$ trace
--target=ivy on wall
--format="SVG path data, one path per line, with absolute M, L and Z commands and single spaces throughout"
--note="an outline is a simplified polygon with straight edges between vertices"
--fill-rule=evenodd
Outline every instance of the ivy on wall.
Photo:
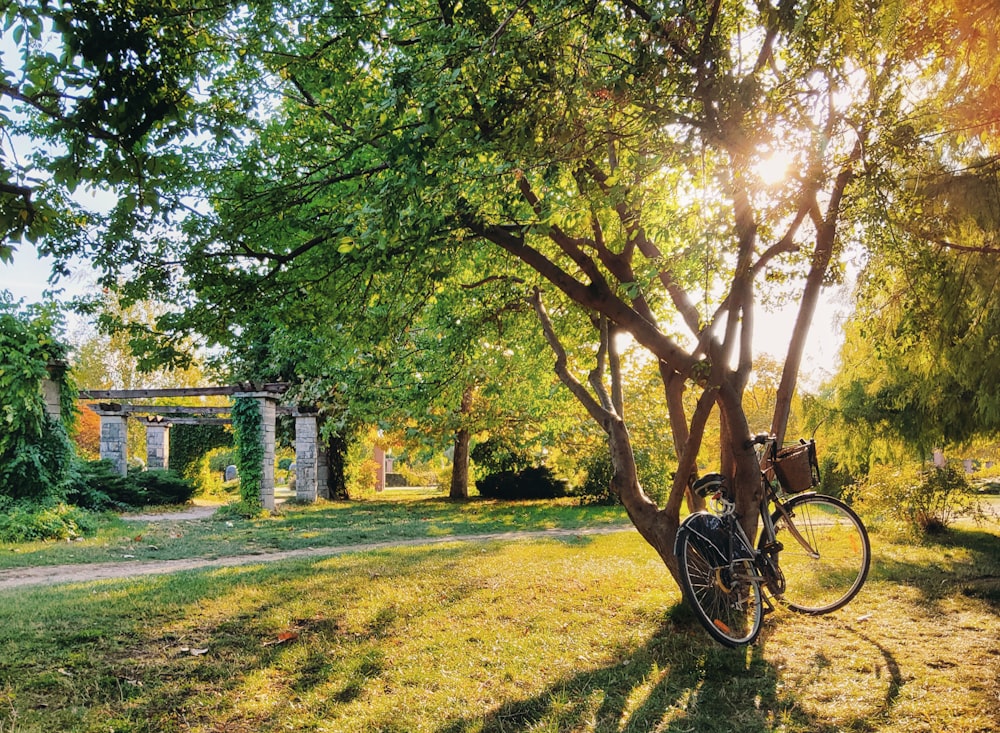
M 231 417 L 236 439 L 236 463 L 240 478 L 240 488 L 241 504 L 245 512 L 251 514 L 260 512 L 262 508 L 260 494 L 263 478 L 264 447 L 261 439 L 262 417 L 257 399 L 250 397 L 236 397 L 233 401 Z
M 179 424 L 171 428 L 170 439 L 170 465 L 171 469 L 182 475 L 187 476 L 189 467 L 196 463 L 208 452 L 216 448 L 233 446 L 234 434 L 223 425 L 197 425 Z
M 65 365 L 69 348 L 59 340 L 60 317 L 54 309 L 34 306 L 22 310 L 4 291 L 0 291 L 0 442 L 0 496 L 42 502 L 63 497 L 68 473 L 74 454 L 67 429 L 75 414 L 76 391 Z M 41 381 L 50 378 L 58 384 L 62 420 L 56 421 L 48 416 Z

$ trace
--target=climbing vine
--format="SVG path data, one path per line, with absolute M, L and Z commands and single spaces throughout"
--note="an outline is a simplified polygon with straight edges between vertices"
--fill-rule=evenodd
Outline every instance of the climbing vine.
M 66 429 L 75 415 L 75 389 L 65 366 L 69 348 L 58 339 L 61 322 L 58 312 L 53 309 L 33 306 L 22 310 L 4 291 L 0 291 L 0 394 L 3 398 L 0 408 L 0 497 L 38 502 L 62 498 L 67 476 L 74 453 Z M 59 398 L 62 420 L 56 421 L 48 415 L 41 383 L 48 378 L 59 386 Z
M 233 446 L 233 434 L 223 425 L 186 425 L 182 424 L 172 427 L 170 441 L 170 463 L 172 469 L 181 474 L 190 478 L 189 467 L 196 463 L 207 453 L 216 448 Z
M 258 514 L 262 509 L 260 494 L 263 478 L 263 469 L 264 449 L 261 438 L 262 424 L 262 416 L 258 402 L 255 398 L 245 397 L 235 397 L 233 403 L 231 417 L 236 437 L 236 463 L 240 478 L 241 511 L 246 514 Z

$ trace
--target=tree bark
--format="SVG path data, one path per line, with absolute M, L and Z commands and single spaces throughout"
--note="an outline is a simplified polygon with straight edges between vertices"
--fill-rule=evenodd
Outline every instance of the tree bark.
M 473 391 L 471 387 L 466 387 L 463 392 L 460 409 L 460 414 L 463 424 L 456 433 L 454 445 L 453 467 L 449 495 L 450 499 L 464 499 L 469 497 L 469 459 L 471 436 L 469 429 L 465 425 L 465 419 L 471 411 Z

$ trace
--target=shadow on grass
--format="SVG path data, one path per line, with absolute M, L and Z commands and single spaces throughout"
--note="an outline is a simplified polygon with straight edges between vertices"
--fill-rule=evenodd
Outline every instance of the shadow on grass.
M 612 539 L 602 539 L 601 553 L 587 553 L 590 537 L 531 544 L 537 563 L 500 542 L 479 546 L 443 546 L 152 578 L 126 583 L 90 584 L 75 590 L 32 591 L 36 619 L 10 609 L 0 644 L 9 654 L 0 666 L 0 687 L 28 729 L 77 731 L 113 728 L 124 731 L 329 729 L 328 720 L 352 722 L 369 706 L 395 698 L 364 730 L 399 733 L 515 733 L 589 730 L 598 733 L 682 733 L 875 731 L 892 712 L 904 683 L 899 662 L 873 631 L 833 622 L 813 637 L 811 648 L 799 640 L 794 614 L 769 617 L 759 642 L 748 649 L 730 650 L 713 643 L 684 606 L 675 606 L 638 641 L 628 641 L 630 617 L 655 622 L 663 603 L 633 605 L 604 592 L 621 574 L 631 574 L 621 592 L 637 593 L 650 583 L 652 562 L 635 560 L 636 546 L 627 544 L 611 557 Z M 543 667 L 562 652 L 552 645 L 570 641 L 553 618 L 545 636 L 534 628 L 550 622 L 537 607 L 546 605 L 582 620 L 576 628 L 604 627 L 611 635 L 594 634 L 595 655 L 605 663 L 580 662 L 577 671 L 546 674 Z M 997 537 L 989 533 L 956 532 L 931 547 L 954 555 L 949 571 L 969 580 L 976 574 L 997 573 Z M 478 676 L 468 688 L 454 682 L 457 695 L 490 687 L 492 674 L 504 692 L 428 714 L 411 701 L 453 685 L 446 657 L 452 649 L 484 663 L 461 668 Z M 880 579 L 915 584 L 930 595 L 940 583 L 940 569 L 882 554 Z M 846 708 L 827 680 L 830 667 L 852 666 L 866 690 Z M 525 683 L 532 691 L 519 696 L 518 672 L 528 662 L 541 669 Z M 529 653 L 516 642 L 531 635 L 542 636 Z M 840 646 L 829 647 L 824 636 L 835 629 Z M 825 696 L 818 704 L 801 690 Z M 504 605 L 504 595 L 516 595 L 514 604 Z M 296 634 L 285 642 L 279 634 L 291 630 Z M 452 626 L 433 636 L 432 626 Z M 559 563 L 574 567 L 569 578 Z
M 870 579 L 891 581 L 919 589 L 931 601 L 958 591 L 967 596 L 988 602 L 994 609 L 1000 610 L 1000 537 L 997 533 L 978 529 L 950 528 L 943 532 L 925 536 L 919 546 L 930 554 L 929 562 L 924 556 L 917 560 L 909 559 L 906 551 L 896 551 L 894 547 L 882 548 L 874 545 L 875 555 Z
M 889 651 L 861 633 L 849 632 L 857 639 L 877 649 L 888 672 L 884 697 L 854 716 L 831 722 L 801 707 L 793 695 L 782 692 L 781 671 L 765 658 L 768 629 L 754 647 L 725 649 L 709 639 L 686 607 L 677 605 L 645 646 L 632 651 L 626 659 L 558 681 L 540 694 L 503 704 L 494 710 L 450 722 L 436 729 L 436 733 L 515 733 L 590 730 L 611 733 L 691 733 L 752 733 L 789 730 L 825 733 L 847 730 L 864 732 L 878 729 L 868 721 L 883 716 L 893 706 L 903 682 L 898 662 Z

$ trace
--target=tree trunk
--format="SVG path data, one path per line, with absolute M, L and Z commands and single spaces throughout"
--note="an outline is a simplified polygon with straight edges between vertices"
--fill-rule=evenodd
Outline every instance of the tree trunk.
M 337 433 L 329 437 L 326 447 L 327 483 L 328 499 L 345 500 L 349 498 L 346 479 L 346 465 L 347 443 L 343 435 Z
M 471 437 L 469 429 L 464 425 L 466 417 L 471 413 L 473 389 L 467 386 L 463 393 L 460 410 L 460 414 L 463 424 L 455 434 L 453 465 L 449 496 L 452 499 L 464 499 L 469 497 L 469 457 Z

